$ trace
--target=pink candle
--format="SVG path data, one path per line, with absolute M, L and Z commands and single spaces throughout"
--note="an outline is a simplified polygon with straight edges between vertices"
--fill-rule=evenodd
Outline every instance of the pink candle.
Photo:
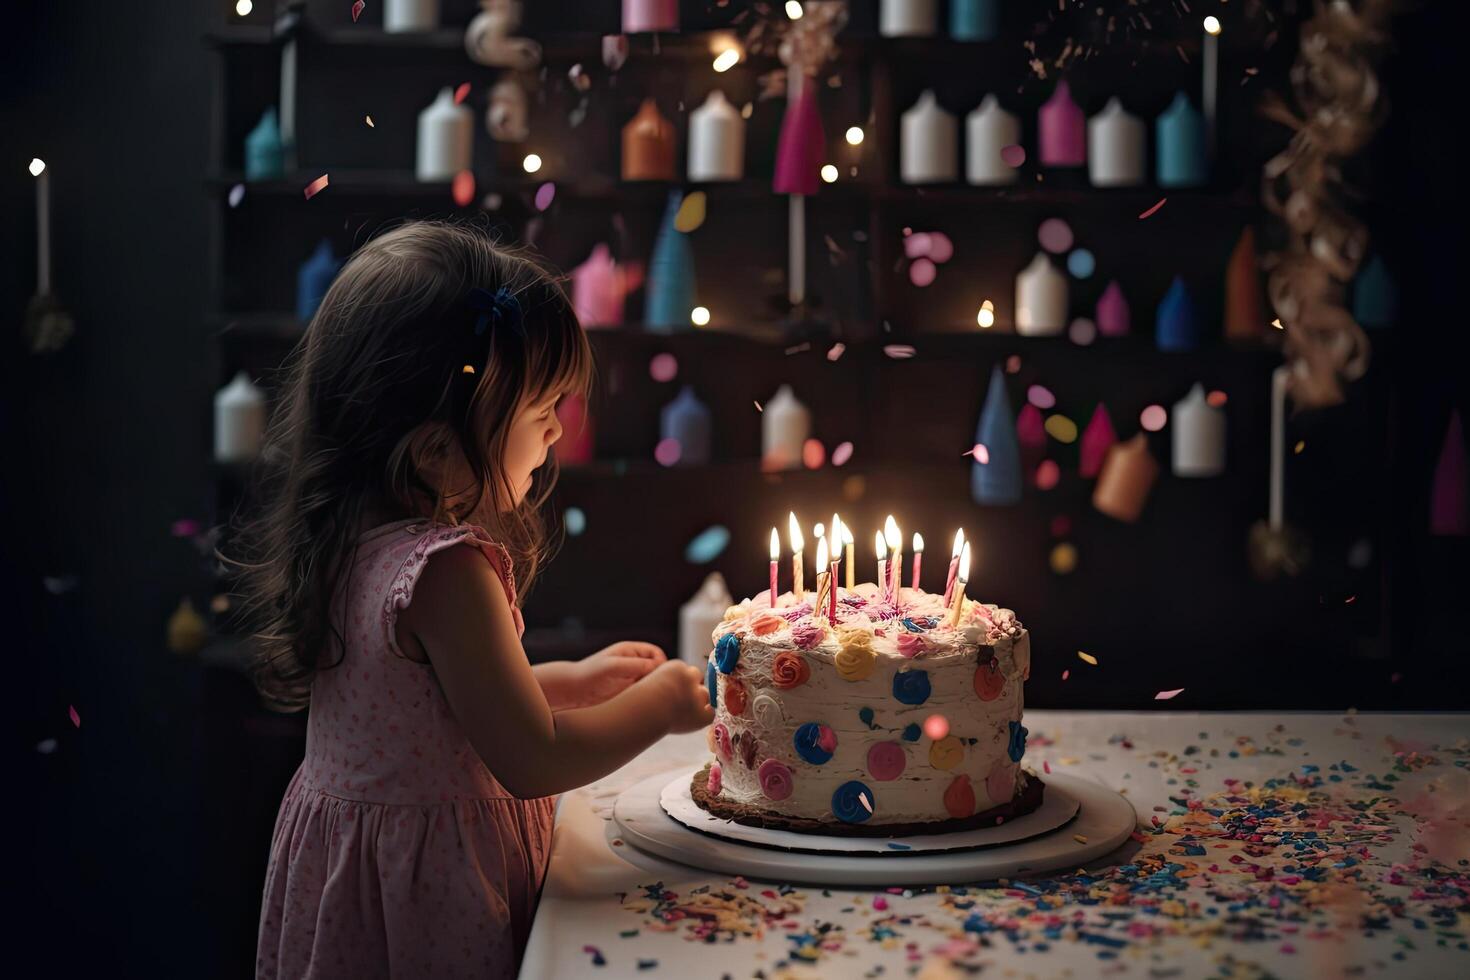
M 947 608 L 951 598 L 953 585 L 956 578 L 964 541 L 964 534 L 962 529 L 957 531 L 955 536 L 952 557 L 948 567 L 944 596 L 944 601 Z
M 838 562 L 834 561 L 830 565 L 830 572 L 828 580 L 831 584 L 829 591 L 829 624 L 835 626 L 837 593 L 838 589 L 837 582 Z
M 913 536 L 912 542 L 914 554 L 914 561 L 911 586 L 915 591 L 919 590 L 920 585 L 921 563 L 924 544 L 922 536 L 916 532 Z
M 780 550 L 780 544 L 777 530 L 773 527 L 771 532 L 770 545 L 769 583 L 770 601 L 770 606 L 773 610 L 777 604 L 777 593 L 778 569 Z
M 1058 85 L 1053 95 L 1039 110 L 1039 125 L 1040 161 L 1043 166 L 1082 166 L 1086 161 L 1085 115 L 1071 97 L 1068 84 L 1064 79 Z

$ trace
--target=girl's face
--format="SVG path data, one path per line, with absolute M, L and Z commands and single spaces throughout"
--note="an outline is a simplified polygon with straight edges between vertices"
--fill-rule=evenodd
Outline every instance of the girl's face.
M 515 490 L 512 506 L 520 504 L 531 488 L 533 472 L 545 462 L 550 449 L 561 437 L 563 428 L 554 411 L 561 393 L 553 390 L 532 402 L 522 402 L 507 433 L 503 464 L 508 481 Z

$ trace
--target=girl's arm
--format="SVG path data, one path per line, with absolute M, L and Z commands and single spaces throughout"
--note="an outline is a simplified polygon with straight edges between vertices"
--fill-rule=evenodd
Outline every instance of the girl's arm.
M 575 679 L 574 663 L 566 661 L 553 661 L 532 665 L 531 669 L 552 711 L 558 711 L 571 707 L 578 702 L 574 689 Z
M 554 713 L 519 643 L 504 588 L 482 552 L 466 545 L 447 548 L 430 558 L 400 619 L 425 649 L 451 708 L 475 750 L 503 786 L 520 798 L 548 796 L 585 785 L 619 768 L 669 731 L 695 731 L 714 719 L 698 668 L 675 661 L 664 663 L 644 679 L 600 705 Z

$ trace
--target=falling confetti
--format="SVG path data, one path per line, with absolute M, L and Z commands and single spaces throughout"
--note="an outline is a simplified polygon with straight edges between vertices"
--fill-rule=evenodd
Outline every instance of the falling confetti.
M 58 741 L 54 738 L 48 738 L 38 742 L 35 748 L 37 752 L 44 755 L 48 755 L 54 753 L 58 746 Z
M 539 186 L 535 194 L 534 202 L 535 206 L 538 211 L 546 211 L 550 206 L 555 196 L 556 190 L 556 185 L 550 181 Z
M 808 341 L 785 348 L 784 352 L 786 356 L 790 356 L 807 351 L 811 349 L 811 343 Z
M 655 460 L 665 467 L 671 467 L 677 464 L 681 456 L 682 448 L 678 440 L 673 438 L 664 438 L 657 443 L 654 452 Z
M 1039 409 L 1046 410 L 1055 406 L 1056 400 L 1052 392 L 1044 386 L 1037 384 L 1033 384 L 1027 388 L 1027 401 Z
M 1161 198 L 1157 203 L 1139 215 L 1139 220 L 1145 219 L 1151 216 L 1159 210 L 1165 203 L 1168 198 Z
M 826 358 L 831 362 L 835 362 L 841 358 L 846 348 L 845 343 L 838 342 L 833 344 L 826 354 Z
M 802 458 L 804 466 L 809 469 L 819 469 L 825 461 L 826 457 L 825 447 L 819 439 L 809 438 L 803 443 L 802 452 Z
M 682 201 L 675 217 L 674 226 L 677 231 L 684 233 L 690 233 L 701 227 L 705 220 L 707 208 L 707 197 L 704 191 L 694 191 L 686 196 Z
M 948 735 L 950 730 L 950 724 L 945 716 L 938 714 L 931 714 L 925 720 L 922 727 L 925 735 L 933 741 L 940 741 Z
M 1088 840 L 1087 836 L 1079 834 L 1074 834 L 1073 838 L 1077 843 L 1082 844 L 1086 844 Z
M 916 354 L 916 350 L 912 345 L 894 344 L 883 346 L 883 351 L 886 356 L 892 359 L 906 359 L 911 358 Z
M 1015 374 L 1019 372 L 1022 362 L 1019 355 L 1011 355 L 1006 359 L 1005 368 L 1007 374 Z
M 309 183 L 304 191 L 305 199 L 309 200 L 319 192 L 328 186 L 329 178 L 329 174 L 324 174 Z
M 1083 651 L 1078 651 L 1077 654 L 1078 658 L 1091 665 L 1097 666 L 1098 662 L 1097 658 Z
M 1043 249 L 1053 254 L 1060 254 L 1067 251 L 1072 247 L 1074 239 L 1073 232 L 1069 225 L 1065 220 L 1057 218 L 1051 218 L 1042 222 L 1038 229 L 1037 238 Z
M 230 190 L 228 196 L 228 203 L 230 208 L 236 208 L 242 202 L 246 189 L 244 184 L 236 184 Z
M 678 362 L 673 354 L 665 352 L 656 355 L 650 360 L 649 367 L 650 376 L 657 382 L 668 382 L 674 380 L 678 372 Z
M 714 525 L 697 534 L 687 545 L 685 551 L 685 559 L 692 564 L 707 564 L 719 556 L 728 545 L 730 538 L 729 529 L 722 525 Z
M 1053 572 L 1060 575 L 1070 574 L 1076 568 L 1078 561 L 1078 551 L 1072 544 L 1063 542 L 1056 545 L 1051 551 L 1049 560 L 1050 566 Z
M 1095 259 L 1092 253 L 1086 249 L 1076 249 L 1069 253 L 1067 260 L 1067 266 L 1070 273 L 1077 279 L 1089 279 L 1095 270 Z
M 462 104 L 468 96 L 471 88 L 470 83 L 464 82 L 457 87 L 454 96 L 454 104 Z
M 1293 449 L 1293 454 L 1300 454 L 1305 448 L 1305 440 L 1299 440 L 1295 445 Z
M 755 401 L 753 402 L 755 409 L 759 412 L 763 412 L 763 407 L 759 401 Z
M 563 523 L 568 535 L 574 537 L 579 536 L 585 531 L 587 522 L 585 512 L 579 507 L 568 507 L 564 513 L 563 518 Z
M 1077 424 L 1067 417 L 1059 414 L 1053 414 L 1046 419 L 1044 427 L 1047 434 L 1057 441 L 1067 445 L 1076 441 L 1078 434 Z
M 832 465 L 839 467 L 846 464 L 851 459 L 853 452 L 853 444 L 849 441 L 844 441 L 834 448 L 831 458 Z
M 1070 670 L 1063 670 L 1061 677 L 1062 681 L 1066 681 L 1070 675 Z
M 370 115 L 365 115 L 365 121 L 366 125 L 370 128 L 375 128 L 375 123 Z
M 929 286 L 934 282 L 937 275 L 937 269 L 934 263 L 928 258 L 921 258 L 914 261 L 909 267 L 909 277 L 913 285 L 921 288 Z
M 1086 318 L 1077 318 L 1069 325 L 1068 336 L 1071 341 L 1079 346 L 1089 346 L 1097 338 L 1097 327 L 1093 320 Z
M 1227 402 L 1227 396 L 1225 392 L 1220 390 L 1211 390 L 1207 396 L 1207 404 L 1215 408 L 1223 407 Z
M 1052 460 L 1044 460 L 1038 465 L 1035 476 L 1035 482 L 1037 489 L 1044 491 L 1051 490 L 1057 486 L 1060 476 L 1060 470 L 1058 464 Z
M 200 532 L 201 526 L 198 520 L 191 518 L 182 518 L 173 522 L 171 526 L 171 534 L 175 537 L 192 537 Z
M 987 447 L 983 444 L 977 443 L 963 455 L 971 455 L 979 463 L 984 465 L 989 463 L 989 455 Z
M 1159 691 L 1154 698 L 1156 700 L 1170 700 L 1182 693 L 1184 688 L 1171 690 Z
M 353 22 L 356 23 L 365 6 L 364 0 L 355 0 L 351 8 L 351 14 Z
M 872 804 L 869 801 L 865 793 L 859 793 L 859 799 L 862 804 L 868 811 L 870 814 L 874 812 Z
M 1001 149 L 1000 154 L 1002 161 L 1008 166 L 1019 169 L 1026 161 L 1026 152 L 1024 147 L 1018 144 L 1010 144 Z
M 74 706 L 68 705 L 68 715 L 74 727 L 80 729 L 81 720 L 77 710 Z
M 1140 414 L 1140 424 L 1146 431 L 1155 432 L 1162 430 L 1167 423 L 1167 411 L 1162 407 L 1155 404 L 1146 407 Z
M 467 169 L 455 174 L 451 184 L 452 199 L 458 207 L 468 207 L 475 197 L 475 179 L 473 173 Z

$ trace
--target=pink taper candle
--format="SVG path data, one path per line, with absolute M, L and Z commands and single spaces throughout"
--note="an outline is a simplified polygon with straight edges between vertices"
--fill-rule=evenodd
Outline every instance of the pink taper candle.
M 1099 402 L 1081 438 L 1079 474 L 1086 479 L 1096 477 L 1100 471 L 1108 451 L 1116 441 L 1116 435 L 1104 404 Z
M 770 545 L 769 589 L 770 593 L 770 606 L 773 610 L 777 604 L 777 593 L 778 569 L 780 550 L 780 544 L 777 530 L 773 527 L 771 532 Z
M 956 578 L 959 563 L 964 543 L 964 533 L 962 529 L 956 531 L 951 561 L 948 568 L 944 596 L 944 602 L 947 608 L 949 603 L 954 582 Z
M 1058 85 L 1053 95 L 1039 110 L 1040 161 L 1045 166 L 1082 166 L 1086 161 L 1086 127 L 1084 113 L 1071 98 L 1068 83 L 1064 79 Z
M 916 591 L 920 588 L 921 563 L 924 543 L 921 533 L 915 532 L 912 539 L 912 549 L 914 553 L 914 561 L 911 587 Z

